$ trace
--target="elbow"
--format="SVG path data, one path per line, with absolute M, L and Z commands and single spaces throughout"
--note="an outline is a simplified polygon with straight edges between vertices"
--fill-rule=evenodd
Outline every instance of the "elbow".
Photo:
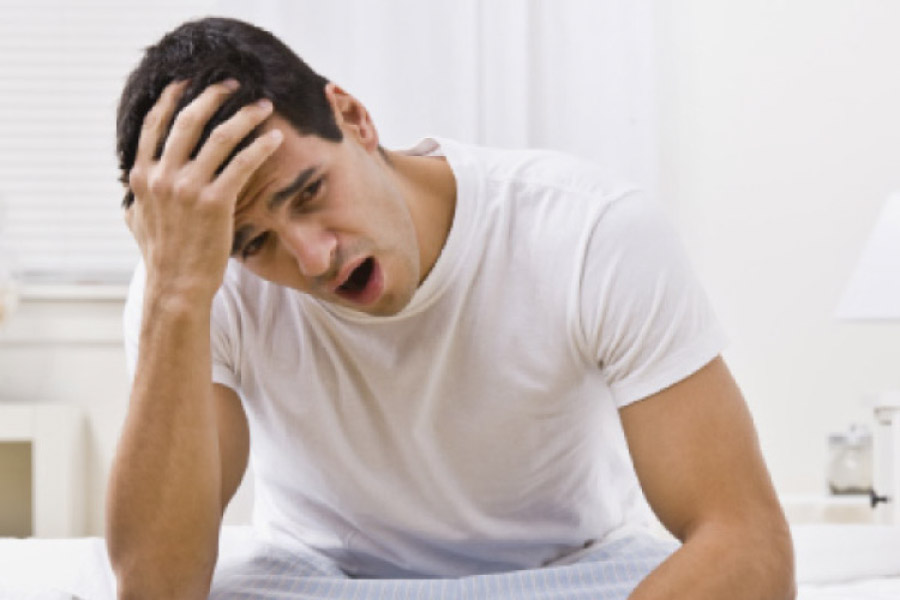
M 795 572 L 795 562 L 793 542 L 789 527 L 786 522 L 781 521 L 771 527 L 758 530 L 766 533 L 758 537 L 756 545 L 758 549 L 756 555 L 760 565 L 758 574 L 762 581 L 767 581 L 769 590 L 765 597 L 774 599 L 795 600 L 797 596 L 797 588 Z
M 793 552 L 791 549 L 791 556 L 789 561 L 784 568 L 784 572 L 780 575 L 779 582 L 782 596 L 788 600 L 796 600 L 798 591 L 795 570 L 795 565 L 793 556 Z
M 107 514 L 107 528 L 106 543 L 110 564 L 115 577 L 118 598 L 137 599 L 154 598 L 204 599 L 208 596 L 218 555 L 218 529 L 164 519 L 142 519 L 115 509 L 122 504 L 111 502 Z
M 208 597 L 209 590 L 202 590 L 198 589 L 194 591 L 188 589 L 171 586 L 161 586 L 157 585 L 149 586 L 129 586 L 117 580 L 117 600 L 156 600 L 169 598 L 183 600 L 206 600 Z
M 117 599 L 122 600 L 140 600 L 170 598 L 205 600 L 209 594 L 211 582 L 211 569 L 208 573 L 202 572 L 186 572 L 182 569 L 174 572 L 164 566 L 158 565 L 151 567 L 145 565 L 141 568 L 123 568 L 121 564 L 113 569 L 116 577 Z
M 797 596 L 797 588 L 793 562 L 782 566 L 777 572 L 773 574 L 771 579 L 773 591 L 771 598 L 780 598 L 786 600 L 796 600 Z
M 774 578 L 773 585 L 775 592 L 772 598 L 782 598 L 785 600 L 796 600 L 797 596 L 797 587 L 792 564 L 789 569 L 786 569 L 786 572 L 778 575 Z
M 108 541 L 108 549 L 110 561 L 116 582 L 117 596 L 120 600 L 137 600 L 167 598 L 190 599 L 206 599 L 209 594 L 217 553 L 186 552 L 170 544 L 160 547 L 138 547 L 121 544 L 113 544 Z
M 769 600 L 796 600 L 797 594 L 794 545 L 790 527 L 783 512 L 778 504 L 773 504 L 768 507 L 743 511 L 744 516 L 734 526 L 736 535 L 732 535 L 732 543 L 743 549 L 743 581 L 750 583 L 748 589 L 756 589 L 747 597 L 762 598 Z
M 797 590 L 795 571 L 794 547 L 789 525 L 781 518 L 758 518 L 707 528 L 702 535 L 712 541 L 709 546 L 720 560 L 717 570 L 723 584 L 735 592 L 733 597 L 760 600 L 796 600 Z

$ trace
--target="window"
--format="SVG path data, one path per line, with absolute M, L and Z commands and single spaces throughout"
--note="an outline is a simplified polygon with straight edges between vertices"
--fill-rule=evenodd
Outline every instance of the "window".
M 139 253 L 122 219 L 119 206 L 122 195 L 115 154 L 115 110 L 126 76 L 139 60 L 143 49 L 180 22 L 207 13 L 212 0 L 78 0 L 0 0 L 0 235 L 0 252 L 15 273 L 25 282 L 82 283 L 121 283 L 128 279 Z

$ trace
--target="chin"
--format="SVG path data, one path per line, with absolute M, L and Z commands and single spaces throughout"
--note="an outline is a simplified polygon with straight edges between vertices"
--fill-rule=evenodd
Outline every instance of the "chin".
M 386 291 L 378 301 L 364 311 L 374 316 L 382 316 L 387 317 L 396 315 L 403 311 L 411 302 L 417 289 L 413 287 L 410 289 L 404 289 L 400 292 L 394 291 Z
M 356 308 L 360 311 L 373 316 L 382 317 L 388 317 L 397 315 L 409 304 L 409 300 L 403 301 L 390 301 L 383 303 L 380 302 L 370 307 Z
M 392 277 L 383 275 L 381 280 L 383 285 L 380 297 L 368 306 L 354 307 L 358 310 L 374 316 L 388 317 L 396 315 L 403 311 L 411 302 L 417 289 L 416 283 L 417 279 L 415 270 L 411 272 L 405 269 L 401 274 L 394 271 L 395 275 L 393 279 L 394 285 L 390 285 Z M 389 269 L 379 270 L 382 274 Z

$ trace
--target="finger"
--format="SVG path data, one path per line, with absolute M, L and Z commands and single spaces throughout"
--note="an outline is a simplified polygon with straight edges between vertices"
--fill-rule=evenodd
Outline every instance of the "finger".
M 139 139 L 135 163 L 153 161 L 157 150 L 170 123 L 178 101 L 188 82 L 183 80 L 170 83 L 166 86 L 154 105 L 144 118 Z
M 239 83 L 232 78 L 224 81 L 210 85 L 177 115 L 167 138 L 161 160 L 175 166 L 180 166 L 187 162 L 207 123 L 226 99 L 239 87 Z
M 273 109 L 270 100 L 262 99 L 243 107 L 228 120 L 218 125 L 211 133 L 208 139 L 203 145 L 194 161 L 198 177 L 203 177 L 206 181 L 210 181 L 221 166 L 239 144 L 246 137 L 270 115 Z
M 250 178 L 259 168 L 277 149 L 283 141 L 283 133 L 276 128 L 256 138 L 252 143 L 235 155 L 219 176 L 208 189 L 212 198 L 230 197 L 235 204 L 237 201 L 238 193 L 245 187 Z

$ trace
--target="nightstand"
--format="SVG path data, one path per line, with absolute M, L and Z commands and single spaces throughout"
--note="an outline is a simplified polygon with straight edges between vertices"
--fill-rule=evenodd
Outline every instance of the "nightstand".
M 66 537 L 83 535 L 85 522 L 84 489 L 84 449 L 83 422 L 77 407 L 59 404 L 0 404 L 0 482 L 0 536 Z
M 792 524 L 832 523 L 839 524 L 872 524 L 876 522 L 875 513 L 872 508 L 869 495 L 832 495 L 824 494 L 801 494 L 785 495 L 780 498 L 788 520 Z

